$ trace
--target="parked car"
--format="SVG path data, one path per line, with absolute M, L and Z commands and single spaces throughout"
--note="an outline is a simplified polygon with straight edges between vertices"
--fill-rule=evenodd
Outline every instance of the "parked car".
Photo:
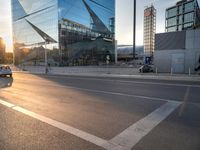
M 7 76 L 7 75 L 11 77 L 12 77 L 12 71 L 10 67 L 8 66 L 0 66 L 0 76 Z
M 152 66 L 148 65 L 144 65 L 139 68 L 139 72 L 142 73 L 154 72 L 154 70 Z

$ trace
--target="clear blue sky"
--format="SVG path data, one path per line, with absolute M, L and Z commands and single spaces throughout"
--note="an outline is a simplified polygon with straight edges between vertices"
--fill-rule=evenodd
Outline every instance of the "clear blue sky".
M 132 44 L 132 31 L 133 31 L 132 27 L 133 17 L 132 18 L 133 10 L 133 0 L 116 0 L 116 13 L 117 17 L 116 22 L 116 39 L 118 40 L 118 44 Z M 143 13 L 145 6 L 150 6 L 152 2 L 157 10 L 157 33 L 164 32 L 165 30 L 165 9 L 173 5 L 178 1 L 176 0 L 137 0 L 137 38 L 136 44 L 139 45 L 143 45 Z M 12 39 L 11 21 L 10 4 L 10 0 L 0 0 L 1 9 L 0 10 L 0 36 L 4 38 L 6 42 L 7 46 L 7 51 L 11 51 L 12 47 L 11 48 L 12 42 L 11 43 Z

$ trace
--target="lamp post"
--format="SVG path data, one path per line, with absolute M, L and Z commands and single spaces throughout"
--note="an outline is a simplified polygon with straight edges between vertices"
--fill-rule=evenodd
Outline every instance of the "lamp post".
M 49 73 L 48 72 L 47 58 L 47 39 L 45 39 L 45 74 Z
M 134 9 L 133 12 L 134 13 L 133 16 L 133 61 L 135 58 L 136 44 L 136 40 L 135 42 L 136 36 L 136 0 L 134 0 L 133 6 L 134 4 L 133 9 Z

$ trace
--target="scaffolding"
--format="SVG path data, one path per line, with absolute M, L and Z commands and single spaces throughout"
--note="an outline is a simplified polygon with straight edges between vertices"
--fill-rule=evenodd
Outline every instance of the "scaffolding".
M 148 57 L 153 58 L 153 54 L 155 49 L 155 41 L 156 25 L 156 10 L 152 4 L 151 6 L 146 8 L 144 11 L 144 51 L 145 57 Z

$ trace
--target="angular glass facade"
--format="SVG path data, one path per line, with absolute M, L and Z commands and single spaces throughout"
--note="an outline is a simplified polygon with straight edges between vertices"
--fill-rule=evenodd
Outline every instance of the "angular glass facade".
M 182 0 L 178 2 L 177 1 L 176 6 L 171 7 L 166 10 L 166 30 L 167 32 L 180 31 L 184 30 L 191 29 L 199 28 L 200 26 L 200 11 L 199 6 L 197 0 Z
M 15 60 L 15 64 L 44 65 L 45 47 L 48 51 L 48 63 L 54 65 L 91 65 L 107 62 L 106 58 L 109 58 L 109 62 L 114 62 L 115 42 L 115 34 L 114 30 L 115 26 L 114 19 L 115 21 L 115 0 L 28 0 L 12 0 L 12 9 L 13 31 L 14 48 Z

